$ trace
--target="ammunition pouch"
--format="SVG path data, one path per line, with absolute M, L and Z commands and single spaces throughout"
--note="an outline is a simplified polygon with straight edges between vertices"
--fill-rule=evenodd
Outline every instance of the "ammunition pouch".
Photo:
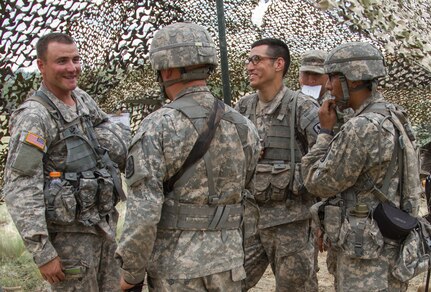
M 102 169 L 95 172 L 97 176 L 98 190 L 98 209 L 99 213 L 102 217 L 106 215 L 111 212 L 111 211 L 115 206 L 119 198 L 113 198 L 114 183 L 112 178 L 110 174 L 106 169 Z
M 367 259 L 375 259 L 380 256 L 384 245 L 384 239 L 379 229 L 375 220 L 369 215 L 366 217 L 359 217 L 351 214 L 353 212 L 346 212 L 346 216 L 340 230 L 339 238 L 337 244 L 343 251 L 346 254 L 352 258 Z
M 60 186 L 49 187 L 47 183 L 44 192 L 45 196 L 46 212 L 47 220 L 52 223 L 60 225 L 70 225 L 79 222 L 87 226 L 94 226 L 106 215 L 110 213 L 114 208 L 119 199 L 114 196 L 114 184 L 112 178 L 106 169 L 100 169 L 93 171 L 86 171 L 79 173 L 64 173 L 64 177 Z
M 158 227 L 163 229 L 184 230 L 192 231 L 207 230 L 232 230 L 241 228 L 243 213 L 243 204 L 219 205 L 215 205 L 215 206 L 187 204 L 176 202 L 172 200 L 168 200 L 163 204 L 162 211 L 162 215 Z
M 343 200 L 336 198 L 328 200 L 319 210 L 319 215 L 322 219 L 323 225 L 323 229 L 330 240 L 334 243 L 338 243 L 341 227 L 341 226 L 345 218 L 345 208 Z
M 69 225 L 74 223 L 76 219 L 77 207 L 77 202 L 75 198 L 75 193 L 74 188 L 67 180 L 62 180 L 61 185 L 57 185 L 50 187 L 47 183 L 44 189 L 44 193 L 46 209 L 46 216 L 47 220 L 53 223 L 61 225 Z
M 310 211 L 313 219 L 319 227 L 323 229 L 333 246 L 340 248 L 344 253 L 353 258 L 368 259 L 378 258 L 382 251 L 384 244 L 384 240 L 375 220 L 371 216 L 371 212 L 359 213 L 355 213 L 355 208 L 346 208 L 344 200 L 340 198 L 335 197 L 317 203 L 310 208 Z
M 285 164 L 282 160 L 281 162 L 272 164 L 258 164 L 256 169 L 255 186 L 256 193 L 255 196 L 256 201 L 259 205 L 271 202 L 281 202 L 289 200 L 294 200 L 294 196 L 302 195 L 305 189 L 303 184 L 299 162 L 295 167 L 293 178 L 291 183 L 291 173 L 290 164 Z M 292 183 L 292 187 L 288 186 Z
M 97 205 L 98 183 L 96 177 L 92 171 L 81 172 L 82 177 L 79 180 L 79 187 L 76 195 L 79 205 L 80 209 L 78 215 L 77 220 L 86 226 L 92 226 L 96 224 L 100 221 L 100 218 Z

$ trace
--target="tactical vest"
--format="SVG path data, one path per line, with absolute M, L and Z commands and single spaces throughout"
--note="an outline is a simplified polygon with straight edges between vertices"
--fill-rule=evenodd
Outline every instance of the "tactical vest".
M 384 101 L 377 101 L 379 102 L 374 102 L 364 109 L 361 113 L 377 113 L 383 116 L 382 120 L 379 124 L 379 134 L 378 139 L 379 149 L 381 146 L 380 140 L 383 122 L 388 119 L 394 124 L 395 131 L 400 131 L 398 140 L 396 139 L 395 143 L 400 143 L 401 151 L 405 151 L 406 143 L 405 139 L 409 139 L 412 143 L 415 139 L 413 132 L 403 112 L 394 105 Z M 399 167 L 398 171 L 405 172 L 400 174 L 399 191 L 401 198 L 400 207 L 404 210 L 410 213 L 413 207 L 410 200 L 411 196 L 407 194 L 406 190 L 414 190 L 419 186 L 413 182 L 416 180 L 407 177 L 414 171 L 405 167 Z M 354 186 L 342 192 L 341 196 L 345 202 L 346 208 L 350 208 L 354 207 L 357 201 L 356 194 L 359 192 L 369 190 L 375 190 L 375 186 L 369 175 L 367 174 L 358 180 L 358 183 Z M 389 168 L 381 171 L 392 171 L 395 165 L 395 162 L 402 163 L 397 159 L 392 158 Z M 382 183 L 384 189 L 389 185 L 390 176 L 386 175 Z M 409 185 L 403 187 L 402 183 Z M 418 173 L 416 178 L 420 178 Z
M 66 158 L 63 168 L 54 164 L 55 169 L 45 169 L 45 175 L 51 171 L 60 171 L 63 175 L 61 188 L 53 191 L 49 186 L 49 178 L 45 177 L 44 193 L 45 197 L 47 221 L 57 224 L 64 225 L 72 224 L 77 221 L 87 226 L 92 226 L 98 223 L 104 216 L 112 211 L 119 198 L 124 196 L 120 183 L 116 166 L 110 159 L 108 154 L 98 143 L 92 123 L 89 116 L 80 116 L 73 121 L 67 123 L 55 104 L 40 90 L 27 101 L 36 101 L 43 105 L 48 111 L 58 126 L 58 138 L 49 145 L 44 162 L 55 156 L 52 149 L 63 142 L 66 146 Z M 78 126 L 83 125 L 84 131 Z
M 308 146 L 299 143 L 297 138 L 301 138 L 302 135 L 296 130 L 295 123 L 293 126 L 295 129 L 295 137 L 292 137 L 291 130 L 291 120 L 295 121 L 295 119 L 290 119 L 292 111 L 293 110 L 289 107 L 292 99 L 287 96 L 294 96 L 298 94 L 288 89 L 285 94 L 280 105 L 271 116 L 270 126 L 266 136 L 260 138 L 263 140 L 264 153 L 259 162 L 261 164 L 287 163 L 291 161 L 291 140 L 294 139 L 294 161 L 299 162 L 306 151 Z M 256 108 L 258 100 L 257 94 L 253 94 L 249 103 L 244 107 L 240 107 L 239 111 L 256 125 Z
M 207 172 L 209 194 L 208 195 L 208 205 L 203 206 L 183 203 L 175 188 L 187 182 L 194 172 L 194 166 L 188 168 L 174 186 L 173 191 L 169 193 L 165 193 L 166 199 L 163 205 L 161 219 L 157 228 L 179 230 L 219 230 L 240 229 L 242 221 L 243 208 L 242 203 L 226 205 L 221 205 L 217 204 L 219 197 L 215 192 L 215 187 L 214 178 L 212 172 L 212 159 L 208 150 L 203 157 Z M 190 96 L 186 95 L 165 106 L 179 111 L 189 119 L 193 124 L 199 134 L 210 112 L 204 108 Z M 232 111 L 223 113 L 222 120 L 235 124 L 243 149 L 247 147 L 248 127 L 243 117 Z

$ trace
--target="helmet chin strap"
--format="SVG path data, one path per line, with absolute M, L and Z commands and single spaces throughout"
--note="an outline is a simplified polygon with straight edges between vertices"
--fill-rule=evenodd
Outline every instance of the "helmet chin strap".
M 344 75 L 340 75 L 339 77 L 342 90 L 343 94 L 343 99 L 337 103 L 341 107 L 347 108 L 349 103 L 350 97 L 350 92 L 354 92 L 367 88 L 369 88 L 369 83 L 367 82 L 363 82 L 365 83 L 361 85 L 354 88 L 349 88 L 348 86 L 346 77 Z M 375 80 L 368 81 L 371 83 L 371 93 L 373 94 L 377 89 L 377 80 L 373 79 Z
M 347 80 L 344 75 L 339 75 L 339 78 L 343 94 L 343 96 L 342 100 L 337 103 L 340 105 L 340 106 L 345 108 L 348 107 L 350 97 L 349 90 L 347 82 Z
M 166 81 L 163 81 L 160 71 L 157 71 L 157 81 L 159 82 L 160 88 L 164 98 L 168 98 L 167 94 L 166 93 L 166 89 L 174 84 L 182 82 L 183 83 L 184 83 L 195 80 L 205 80 L 209 77 L 213 70 L 214 69 L 210 66 L 204 66 L 206 67 L 202 67 L 186 70 L 186 68 L 184 67 L 179 68 L 181 73 L 180 77 L 178 78 Z
M 180 68 L 181 74 L 182 75 L 178 78 L 166 81 L 163 81 L 160 73 L 158 73 L 159 75 L 159 82 L 163 88 L 167 88 L 174 84 L 182 82 L 183 83 L 185 83 L 189 81 L 198 80 L 206 80 L 210 75 L 212 71 L 211 67 L 207 66 L 205 67 L 201 67 L 193 69 L 186 70 L 186 68 L 182 67 Z

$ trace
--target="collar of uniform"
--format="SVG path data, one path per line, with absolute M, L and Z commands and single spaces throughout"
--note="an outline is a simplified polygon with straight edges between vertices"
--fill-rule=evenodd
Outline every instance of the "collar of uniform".
M 81 115 L 89 115 L 89 109 L 83 101 L 81 96 L 76 90 L 72 91 L 72 96 L 74 97 L 76 104 L 76 108 L 68 106 L 57 98 L 53 93 L 48 90 L 46 86 L 42 84 L 39 90 L 45 93 L 48 97 L 57 107 L 60 113 L 66 122 L 70 122 L 74 120 L 78 117 L 78 113 Z
M 191 86 L 189 87 L 188 87 L 179 92 L 176 96 L 175 99 L 176 100 L 188 94 L 200 92 L 210 92 L 209 88 L 206 86 Z
M 278 107 L 281 103 L 285 94 L 286 90 L 287 92 L 287 88 L 284 84 L 281 89 L 275 96 L 271 102 L 265 103 L 261 102 L 259 98 L 258 103 L 258 107 L 260 107 L 260 110 L 262 114 L 264 114 L 268 115 L 274 113 L 274 112 Z M 259 91 L 258 94 L 259 96 Z
M 370 104 L 375 102 L 379 100 L 383 100 L 384 99 L 382 95 L 379 92 L 375 91 L 369 98 L 365 100 L 363 104 L 356 110 L 354 116 L 356 116 L 363 112 L 364 109 L 370 105 Z

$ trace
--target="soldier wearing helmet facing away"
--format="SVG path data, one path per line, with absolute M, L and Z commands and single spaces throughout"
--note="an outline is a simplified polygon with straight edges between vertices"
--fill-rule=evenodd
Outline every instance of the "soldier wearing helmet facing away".
M 370 43 L 354 42 L 340 45 L 330 52 L 324 63 L 325 71 L 329 76 L 326 88 L 334 98 L 324 101 L 319 111 L 321 129 L 316 142 L 309 152 L 302 159 L 302 170 L 305 185 L 310 192 L 323 198 L 337 197 L 327 200 L 319 209 L 319 217 L 323 218 L 321 223 L 333 247 L 337 248 L 336 276 L 337 282 L 336 291 L 405 291 L 409 285 L 404 276 L 396 272 L 403 239 L 392 234 L 387 234 L 376 218 L 376 207 L 385 199 L 409 214 L 416 215 L 418 210 L 418 201 L 421 194 L 417 154 L 409 122 L 404 111 L 399 107 L 384 100 L 383 96 L 377 91 L 378 78 L 386 76 L 386 70 L 382 53 Z M 334 136 L 332 129 L 336 123 L 338 113 L 350 112 L 339 132 Z
M 142 281 L 147 272 L 149 291 L 239 291 L 244 274 L 241 226 L 243 213 L 242 198 L 250 193 L 259 152 L 259 141 L 257 131 L 251 122 L 213 96 L 206 85 L 206 80 L 217 64 L 215 45 L 209 33 L 200 25 L 189 23 L 176 23 L 164 27 L 155 34 L 150 48 L 150 61 L 157 74 L 163 92 L 172 102 L 145 118 L 131 143 L 126 169 L 126 180 L 129 190 L 124 230 L 116 255 L 121 267 L 121 288 L 127 289 Z M 201 141 L 201 133 L 207 133 L 207 128 L 213 128 L 214 138 L 204 139 L 211 142 L 202 157 L 190 166 L 188 162 L 203 146 L 195 147 L 196 140 Z

